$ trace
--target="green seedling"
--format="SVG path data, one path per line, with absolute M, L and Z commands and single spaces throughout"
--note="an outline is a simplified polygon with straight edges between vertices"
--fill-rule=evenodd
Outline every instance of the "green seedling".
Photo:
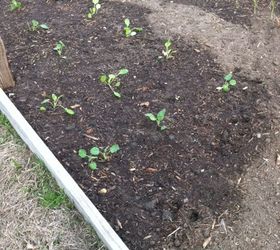
M 233 79 L 233 75 L 234 74 L 230 73 L 228 74 L 224 77 L 224 79 L 225 81 L 223 85 L 218 87 L 217 86 L 217 90 L 221 91 L 221 90 L 226 93 L 230 91 L 231 88 L 235 87 L 237 83 L 235 79 Z
M 51 97 L 46 99 L 41 102 L 40 110 L 41 112 L 45 112 L 47 109 L 48 104 L 52 109 L 52 110 L 56 110 L 58 108 L 62 108 L 67 115 L 73 116 L 75 113 L 72 109 L 64 107 L 61 103 L 61 99 L 63 96 L 64 95 L 57 96 L 56 94 L 52 94 Z
M 165 117 L 166 109 L 163 109 L 160 111 L 155 115 L 152 113 L 148 113 L 144 115 L 150 120 L 150 121 L 155 122 L 160 129 L 161 131 L 167 129 L 167 128 L 163 123 Z
M 106 75 L 106 74 L 101 75 L 99 79 L 101 83 L 106 85 L 110 88 L 113 93 L 115 97 L 120 98 L 121 98 L 121 95 L 118 90 L 120 88 L 121 84 L 121 82 L 119 78 L 121 76 L 129 74 L 127 69 L 120 69 L 118 73 L 116 74 L 110 74 Z
M 15 11 L 20 9 L 24 6 L 23 5 L 20 1 L 15 0 L 11 0 L 10 7 L 10 9 L 11 11 Z
M 59 56 L 61 56 L 64 48 L 65 48 L 65 45 L 62 41 L 58 41 L 56 44 L 55 48 L 52 49 L 57 52 Z
M 125 37 L 130 37 L 134 36 L 138 33 L 142 31 L 143 31 L 143 29 L 138 27 L 131 28 L 130 25 L 130 21 L 127 17 L 124 21 L 124 33 Z
M 38 29 L 48 30 L 49 28 L 47 24 L 41 24 L 36 20 L 32 20 L 30 25 L 28 22 L 29 30 L 34 32 L 40 30 Z
M 271 18 L 272 20 L 275 16 L 276 5 L 276 3 L 277 5 L 276 0 L 271 0 L 270 5 L 271 14 Z
M 89 153 L 84 149 L 79 149 L 78 154 L 82 159 L 87 159 L 89 168 L 93 170 L 96 170 L 97 168 L 97 162 L 106 162 L 110 160 L 113 154 L 117 153 L 120 149 L 119 145 L 115 144 L 111 145 L 113 146 L 108 146 L 104 148 L 102 147 L 92 147 L 89 152 Z
M 87 18 L 92 19 L 95 14 L 97 14 L 98 11 L 101 7 L 101 3 L 100 5 L 99 0 L 92 0 L 93 5 L 94 6 L 90 8 L 88 13 L 87 14 Z
M 165 49 L 162 52 L 163 55 L 167 60 L 170 59 L 174 58 L 173 54 L 177 52 L 173 50 L 172 47 L 172 41 L 169 39 L 165 41 L 164 46 Z
M 257 12 L 258 4 L 259 0 L 252 0 L 253 2 L 254 14 L 258 13 Z

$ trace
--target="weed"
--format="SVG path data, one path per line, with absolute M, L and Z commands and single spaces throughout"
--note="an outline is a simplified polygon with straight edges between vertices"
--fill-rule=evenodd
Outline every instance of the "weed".
M 173 54 L 177 51 L 174 51 L 172 48 L 172 41 L 169 39 L 165 41 L 164 44 L 164 48 L 165 48 L 162 52 L 163 55 L 167 60 L 170 59 L 174 58 Z
M 23 8 L 23 4 L 19 1 L 15 0 L 11 0 L 10 6 L 10 10 L 13 11 L 19 10 L 19 9 Z
M 229 92 L 231 88 L 235 87 L 237 83 L 235 79 L 233 79 L 233 75 L 234 74 L 231 73 L 227 74 L 224 78 L 225 81 L 223 85 L 216 88 L 216 89 L 220 91 L 221 90 L 226 93 Z
M 165 117 L 166 109 L 163 109 L 160 111 L 155 115 L 152 113 L 148 113 L 144 115 L 150 120 L 150 121 L 155 122 L 160 129 L 161 131 L 167 129 L 167 128 L 163 123 Z
M 55 110 L 60 107 L 61 108 L 63 109 L 65 113 L 71 116 L 75 114 L 75 113 L 72 109 L 62 106 L 61 101 L 60 99 L 64 96 L 62 95 L 57 96 L 56 94 L 52 94 L 51 97 L 46 99 L 41 102 L 40 110 L 41 112 L 45 112 L 47 110 L 46 105 L 48 105 L 49 104 L 53 110 Z
M 29 30 L 34 32 L 40 30 L 38 29 L 48 30 L 49 28 L 47 24 L 41 24 L 36 20 L 33 19 L 31 22 L 31 24 L 28 23 Z
M 65 44 L 61 41 L 59 41 L 55 44 L 57 45 L 52 49 L 57 52 L 59 56 L 61 56 L 64 48 L 65 48 Z
M 86 159 L 87 158 L 89 166 L 90 169 L 95 170 L 97 169 L 97 163 L 95 162 L 105 162 L 110 160 L 113 154 L 117 153 L 120 149 L 119 145 L 115 144 L 111 145 L 113 146 L 108 146 L 104 148 L 94 147 L 91 148 L 88 155 L 87 151 L 84 149 L 79 149 L 78 154 L 82 159 Z
M 128 74 L 128 70 L 126 69 L 120 69 L 118 73 L 116 74 L 110 74 L 106 75 L 106 74 L 101 75 L 99 79 L 102 84 L 108 85 L 108 86 L 111 90 L 116 98 L 121 98 L 121 94 L 116 90 L 119 89 L 121 85 L 121 81 L 120 81 L 119 77 L 123 75 L 127 75 Z
M 87 14 L 87 18 L 92 19 L 92 17 L 96 14 L 97 14 L 98 11 L 101 7 L 101 3 L 100 5 L 99 0 L 92 0 L 93 5 L 94 6 L 90 8 L 88 13 Z
M 143 31 L 143 29 L 138 27 L 131 28 L 130 25 L 130 21 L 127 17 L 124 21 L 124 33 L 125 37 L 130 37 L 134 36 L 139 32 Z

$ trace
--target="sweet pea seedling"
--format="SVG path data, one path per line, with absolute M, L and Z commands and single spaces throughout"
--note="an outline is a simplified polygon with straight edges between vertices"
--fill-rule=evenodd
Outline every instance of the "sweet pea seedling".
M 23 5 L 20 1 L 14 0 L 12 0 L 10 4 L 10 9 L 11 11 L 15 11 L 20 9 L 24 6 Z
M 104 148 L 102 147 L 92 147 L 89 152 L 89 153 L 84 149 L 79 149 L 78 154 L 82 159 L 87 159 L 89 168 L 93 170 L 96 170 L 97 168 L 97 162 L 105 162 L 110 160 L 113 154 L 117 153 L 120 149 L 119 145 L 117 144 L 113 144 L 112 146 L 108 146 Z
M 100 5 L 99 0 L 92 0 L 93 5 L 94 6 L 90 8 L 88 13 L 87 14 L 87 18 L 92 19 L 95 14 L 97 14 L 98 11 L 101 7 L 101 3 Z
M 231 88 L 235 87 L 237 83 L 235 79 L 233 79 L 233 75 L 234 74 L 230 73 L 223 77 L 225 81 L 223 85 L 216 88 L 217 90 L 221 91 L 221 90 L 226 93 L 228 93 L 229 92 Z
M 155 122 L 160 129 L 161 131 L 167 129 L 167 128 L 163 123 L 165 117 L 166 109 L 163 109 L 160 111 L 155 115 L 152 113 L 148 113 L 144 115 L 150 120 L 150 121 Z
M 131 28 L 130 25 L 130 21 L 127 17 L 124 21 L 124 33 L 125 37 L 130 37 L 134 36 L 139 32 L 143 31 L 143 29 L 138 27 Z
M 57 52 L 59 56 L 61 56 L 64 48 L 65 48 L 65 44 L 61 41 L 59 41 L 55 44 L 57 45 L 52 49 Z
M 47 105 L 51 106 L 52 109 L 55 110 L 58 108 L 62 108 L 67 115 L 73 116 L 75 113 L 72 109 L 64 107 L 61 103 L 61 100 L 60 100 L 63 96 L 64 95 L 57 96 L 56 94 L 52 94 L 51 97 L 46 99 L 41 102 L 40 110 L 41 112 L 45 112 L 47 109 Z
M 35 31 L 40 30 L 38 29 L 48 30 L 49 28 L 47 24 L 41 24 L 36 20 L 32 20 L 30 25 L 28 22 L 29 30 L 34 32 Z
M 127 69 L 120 69 L 118 73 L 116 74 L 110 74 L 106 75 L 106 74 L 101 75 L 99 79 L 101 83 L 106 85 L 110 88 L 113 93 L 115 97 L 120 98 L 121 98 L 121 95 L 118 91 L 121 85 L 121 82 L 119 78 L 121 76 L 129 74 Z

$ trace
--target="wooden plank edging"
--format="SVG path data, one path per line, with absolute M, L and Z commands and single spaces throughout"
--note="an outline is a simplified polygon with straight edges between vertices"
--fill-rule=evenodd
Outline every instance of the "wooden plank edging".
M 56 181 L 86 220 L 88 222 L 92 225 L 98 235 L 109 250 L 128 250 L 128 248 L 112 228 L 107 221 L 89 199 L 70 175 L 34 130 L 7 96 L 4 91 L 0 88 L 0 109 L 10 122 L 19 135 L 37 157 L 42 160 Z

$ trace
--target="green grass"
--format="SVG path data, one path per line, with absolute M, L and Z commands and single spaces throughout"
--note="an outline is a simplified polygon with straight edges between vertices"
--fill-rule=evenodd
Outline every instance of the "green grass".
M 36 186 L 32 187 L 29 191 L 33 194 L 38 197 L 39 201 L 40 204 L 44 207 L 52 209 L 56 209 L 61 207 L 62 206 L 72 209 L 73 207 L 72 203 L 70 202 L 68 198 L 63 191 L 56 183 L 55 181 L 47 170 L 43 162 L 36 157 L 34 155 L 31 160 L 31 164 L 32 168 L 35 172 L 37 177 L 38 177 L 37 181 Z

